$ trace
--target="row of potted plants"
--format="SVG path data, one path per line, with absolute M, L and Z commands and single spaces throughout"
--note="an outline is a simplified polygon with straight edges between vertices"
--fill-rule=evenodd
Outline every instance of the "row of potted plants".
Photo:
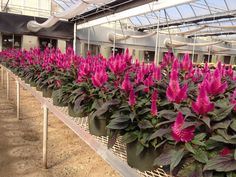
M 227 70 L 229 67 L 233 67 L 231 68 L 235 71 L 236 69 L 236 65 L 227 64 L 223 64 L 223 68 L 224 66 Z M 193 63 L 193 65 L 194 67 L 203 68 L 205 64 L 206 63 Z M 208 63 L 208 67 L 211 69 L 216 69 L 217 67 L 217 63 Z
M 176 58 L 169 53 L 165 55 L 160 66 L 143 64 L 137 61 L 133 61 L 127 50 L 124 54 L 113 56 L 106 60 L 103 56 L 91 56 L 90 54 L 85 58 L 75 55 L 73 50 L 69 48 L 64 55 L 59 49 L 46 50 L 41 53 L 39 49 L 23 50 L 8 50 L 0 53 L 1 63 L 7 67 L 31 85 L 42 91 L 45 97 L 53 96 L 53 103 L 58 106 L 68 106 L 69 116 L 78 117 L 88 116 L 90 133 L 97 136 L 109 136 L 108 149 L 114 145 L 118 137 L 122 135 L 122 140 L 127 146 L 127 160 L 129 165 L 142 171 L 154 169 L 161 166 L 166 171 L 174 176 L 187 177 L 209 177 L 213 176 L 226 177 L 236 176 L 236 121 L 235 117 L 236 105 L 236 77 L 231 66 L 227 68 L 219 62 L 216 69 L 211 70 L 206 62 L 203 68 L 194 67 L 188 54 L 185 55 L 182 61 Z

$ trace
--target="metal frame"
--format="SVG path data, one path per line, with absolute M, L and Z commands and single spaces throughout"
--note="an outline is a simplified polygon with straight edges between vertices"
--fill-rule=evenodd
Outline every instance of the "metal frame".
M 52 112 L 56 116 L 75 133 L 86 143 L 99 155 L 107 162 L 121 175 L 125 177 L 132 177 L 149 176 L 146 174 L 152 174 L 152 176 L 161 177 L 160 175 L 157 176 L 156 174 L 164 174 L 164 171 L 152 172 L 148 172 L 142 173 L 128 166 L 125 162 L 115 155 L 113 151 L 120 148 L 115 147 L 114 149 L 110 150 L 104 145 L 104 141 L 107 142 L 106 137 L 95 137 L 89 134 L 87 130 L 87 123 L 87 118 L 79 118 L 83 123 L 86 127 L 80 126 L 72 117 L 68 116 L 66 111 L 62 111 L 61 108 L 54 106 L 51 99 L 47 99 L 43 97 L 41 92 L 36 91 L 36 89 L 31 87 L 27 84 L 22 81 L 8 69 L 1 65 L 2 69 L 9 73 L 9 76 L 16 80 L 19 85 L 17 87 L 17 93 L 19 93 L 19 86 L 21 86 L 32 94 L 43 106 L 44 113 L 43 136 L 43 164 L 44 168 L 47 168 L 47 153 L 48 131 L 48 111 Z M 20 106 L 19 102 L 20 97 L 18 97 L 17 110 L 20 110 Z

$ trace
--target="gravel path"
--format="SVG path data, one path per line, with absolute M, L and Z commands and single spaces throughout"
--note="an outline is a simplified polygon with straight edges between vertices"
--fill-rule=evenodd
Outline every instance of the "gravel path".
M 49 113 L 49 128 L 48 161 L 49 169 L 43 169 L 42 158 L 42 109 L 40 104 L 25 90 L 21 89 L 21 121 L 16 121 L 15 100 L 15 85 L 13 81 L 11 81 L 11 90 L 10 101 L 6 100 L 6 89 L 0 88 L 0 127 L 1 131 L 0 136 L 0 177 L 119 177 L 119 175 L 89 147 L 76 135 L 53 115 Z

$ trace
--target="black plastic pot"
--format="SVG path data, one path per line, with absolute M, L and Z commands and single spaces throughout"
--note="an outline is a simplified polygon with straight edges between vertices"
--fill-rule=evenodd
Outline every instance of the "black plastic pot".
M 53 90 L 49 88 L 45 87 L 42 88 L 43 96 L 43 97 L 47 98 L 51 98 L 52 96 L 52 94 Z
M 137 150 L 139 141 L 135 141 L 131 143 L 128 143 L 126 147 L 127 153 L 127 162 L 130 167 L 135 168 L 141 171 L 153 170 L 155 169 L 153 165 L 154 161 L 157 157 L 159 154 L 157 150 L 156 151 L 154 147 L 143 148 L 145 149 L 138 155 L 136 155 Z
M 105 117 L 101 117 L 91 118 L 90 114 L 88 117 L 88 121 L 89 129 L 90 134 L 97 136 L 107 136 L 107 130 L 106 125 L 107 127 L 107 121 Z
M 24 80 L 26 84 L 30 84 L 30 81 L 28 79 L 24 78 Z
M 56 90 L 54 91 L 53 91 L 52 95 L 53 101 L 53 105 L 57 106 L 62 107 L 68 106 L 68 103 L 65 103 L 59 100 L 59 96 L 58 95 L 60 91 L 61 90 Z
M 30 81 L 30 86 L 32 87 L 36 87 L 37 85 L 34 81 Z
M 37 91 L 42 91 L 42 88 L 41 87 L 37 85 L 36 88 Z
M 85 113 L 81 111 L 77 112 L 79 111 L 76 112 L 74 108 L 74 104 L 72 103 L 68 103 L 68 112 L 69 116 L 74 117 L 84 117 L 88 116 L 87 113 Z

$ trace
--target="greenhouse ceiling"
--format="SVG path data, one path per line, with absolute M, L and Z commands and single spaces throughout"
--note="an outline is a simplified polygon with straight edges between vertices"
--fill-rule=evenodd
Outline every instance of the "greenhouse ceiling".
M 106 4 L 92 5 L 88 8 L 86 12 L 71 19 L 71 21 L 76 21 L 79 25 L 96 20 L 103 17 L 107 17 L 112 14 L 118 13 L 125 10 L 146 4 L 148 4 L 150 8 L 150 12 L 145 13 L 133 16 L 131 15 L 124 19 L 119 19 L 119 24 L 125 24 L 129 27 L 141 31 L 148 31 L 156 29 L 159 21 L 159 27 L 163 30 L 171 29 L 173 31 L 177 31 L 182 32 L 196 29 L 197 28 L 205 25 L 208 26 L 192 35 L 187 36 L 190 37 L 197 36 L 204 37 L 211 36 L 224 37 L 231 36 L 236 34 L 236 0 L 194 0 L 187 3 L 167 8 L 166 9 L 154 10 L 152 3 L 158 3 L 158 1 L 146 0 L 129 0 L 125 1 L 121 0 L 114 0 L 109 2 Z M 82 1 L 78 0 L 54 0 L 64 9 L 68 9 L 73 5 Z M 157 19 L 160 15 L 160 21 Z

